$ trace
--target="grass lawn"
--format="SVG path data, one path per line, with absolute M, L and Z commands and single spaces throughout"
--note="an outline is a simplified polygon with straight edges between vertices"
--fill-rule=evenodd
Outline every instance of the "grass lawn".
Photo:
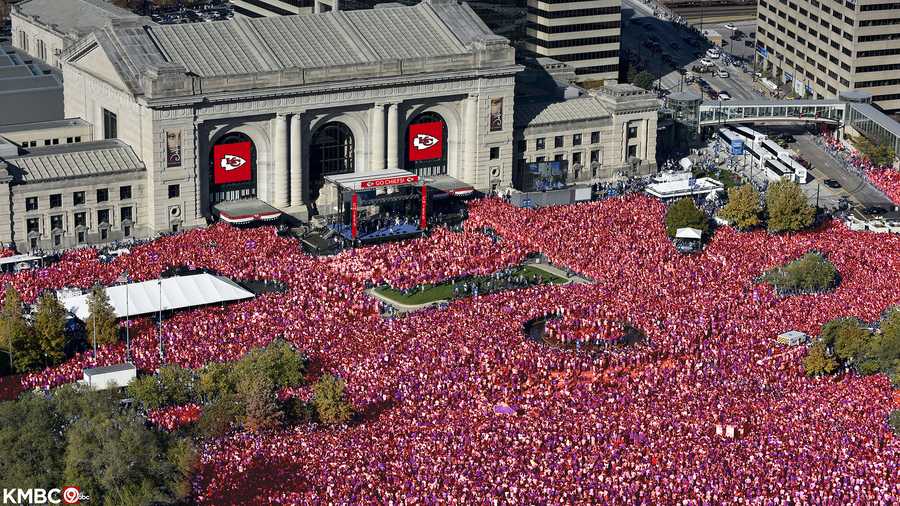
M 453 289 L 455 285 L 489 278 L 489 276 L 482 276 L 478 277 L 472 277 L 461 280 L 426 286 L 424 290 L 418 291 L 408 296 L 388 286 L 383 286 L 375 289 L 375 292 L 398 303 L 405 305 L 416 305 L 427 304 L 443 300 L 450 300 L 453 295 Z M 537 275 L 541 277 L 541 284 L 564 284 L 565 279 L 543 270 L 529 265 L 525 267 L 520 267 L 516 270 L 516 274 L 520 273 L 529 276 Z

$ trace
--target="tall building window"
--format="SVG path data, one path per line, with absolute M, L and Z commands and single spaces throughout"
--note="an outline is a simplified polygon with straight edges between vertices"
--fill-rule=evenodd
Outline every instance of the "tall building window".
M 50 218 L 51 230 L 63 230 L 63 215 L 52 215 Z
M 110 224 L 110 211 L 107 209 L 101 209 L 103 210 L 98 210 L 97 214 L 98 218 L 98 224 L 105 224 L 103 223 Z
M 83 191 L 79 191 L 77 192 L 73 192 L 73 205 L 77 206 L 80 205 L 84 205 L 85 203 L 85 192 Z
M 39 232 L 39 218 L 31 218 L 26 220 L 26 231 L 29 233 L 35 233 Z
M 132 198 L 132 190 L 131 186 L 123 186 L 121 187 L 120 188 L 120 200 L 128 200 Z
M 104 139 L 112 139 L 117 138 L 117 118 L 116 114 L 103 108 L 103 125 Z
M 62 195 L 60 194 L 51 194 L 49 198 L 49 202 L 50 208 L 57 208 L 62 207 Z
M 168 198 L 172 199 L 174 198 L 178 198 L 180 195 L 180 185 L 176 184 L 172 184 L 168 186 Z
M 38 201 L 38 197 L 27 197 L 25 200 L 26 211 L 35 211 L 39 209 Z
M 105 202 L 109 200 L 109 193 L 108 189 L 103 188 L 105 189 L 99 189 L 96 191 L 97 201 L 99 203 Z
M 84 212 L 74 213 L 74 226 L 77 227 L 86 227 L 86 213 Z

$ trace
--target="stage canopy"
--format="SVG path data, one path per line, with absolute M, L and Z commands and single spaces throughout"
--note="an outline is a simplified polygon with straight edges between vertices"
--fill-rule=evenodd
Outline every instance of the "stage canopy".
M 677 229 L 676 234 L 676 238 L 679 239 L 702 240 L 702 231 L 698 229 L 689 227 L 685 227 Z
M 389 169 L 369 172 L 357 172 L 345 174 L 331 175 L 325 176 L 325 180 L 347 190 L 360 191 L 364 191 L 386 186 L 403 186 L 418 183 L 420 177 L 410 172 L 399 169 Z
M 246 290 L 228 278 L 204 273 L 194 275 L 173 277 L 114 286 L 105 289 L 116 315 L 120 318 L 150 314 L 163 310 L 183 309 L 211 304 L 236 301 L 252 298 L 254 294 Z M 88 293 L 61 299 L 64 307 L 75 314 L 78 318 L 84 320 L 89 316 L 88 303 Z M 128 302 L 128 309 L 126 312 L 126 298 Z

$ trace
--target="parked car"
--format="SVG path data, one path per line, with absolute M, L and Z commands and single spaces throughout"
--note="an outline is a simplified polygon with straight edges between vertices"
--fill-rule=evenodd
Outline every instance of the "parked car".
M 841 188 L 841 185 L 837 180 L 833 179 L 825 179 L 823 182 L 826 186 L 833 189 L 837 189 Z
M 713 62 L 709 59 L 708 58 L 704 58 L 699 61 L 700 65 L 704 66 L 709 67 L 713 66 Z
M 721 53 L 720 49 L 715 48 L 711 48 L 706 51 L 706 57 L 709 58 L 713 59 L 717 59 L 720 57 Z
M 724 26 L 726 29 L 734 31 L 738 29 L 737 28 L 734 24 L 730 23 L 726 23 Z
M 723 69 L 721 69 L 717 71 L 716 75 L 720 78 L 729 78 L 729 72 Z
M 731 100 L 731 96 L 730 95 L 727 91 L 723 90 L 720 90 L 718 94 L 718 99 L 721 100 Z

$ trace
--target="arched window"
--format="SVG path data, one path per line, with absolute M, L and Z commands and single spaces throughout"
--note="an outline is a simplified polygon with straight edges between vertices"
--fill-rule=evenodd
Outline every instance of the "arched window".
M 355 140 L 351 130 L 345 124 L 338 122 L 330 122 L 320 127 L 313 136 L 310 147 L 310 165 L 309 200 L 314 203 L 319 197 L 320 191 L 324 184 L 324 176 L 337 174 L 352 173 L 355 169 Z
M 351 131 L 344 123 L 332 122 L 324 125 L 318 129 L 312 140 L 311 147 L 311 171 L 318 171 L 323 175 L 350 173 L 354 172 L 355 152 L 355 144 L 354 137 Z

